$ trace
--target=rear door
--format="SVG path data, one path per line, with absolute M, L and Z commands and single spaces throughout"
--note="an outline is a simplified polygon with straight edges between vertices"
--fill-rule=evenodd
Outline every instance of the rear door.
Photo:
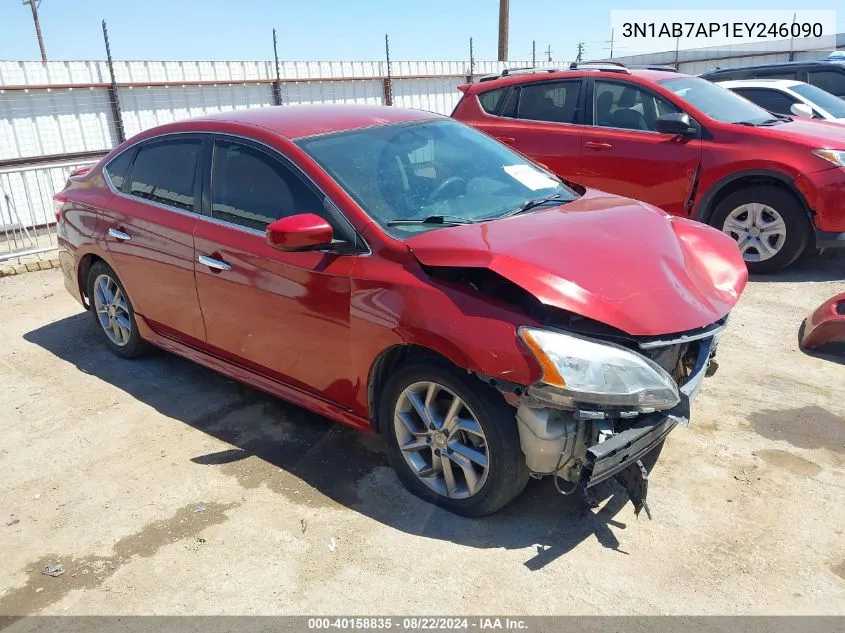
M 349 322 L 351 287 L 350 275 L 357 255 L 356 234 L 319 191 L 279 154 L 263 145 L 236 138 L 217 137 L 210 152 L 211 166 L 205 176 L 204 215 L 196 225 L 196 284 L 212 351 L 252 370 L 335 403 L 351 402 L 354 387 L 348 379 L 350 360 Z M 314 213 L 326 218 L 333 227 L 335 239 L 340 241 L 335 252 L 283 252 L 270 246 L 264 237 L 267 224 L 277 219 L 300 213 Z
M 114 194 L 101 216 L 106 247 L 113 265 L 128 293 L 136 312 L 143 316 L 160 333 L 191 342 L 204 341 L 205 332 L 194 282 L 194 255 L 193 234 L 199 208 L 200 183 L 198 176 L 198 159 L 203 141 L 201 135 L 169 135 L 152 139 L 128 150 L 133 156 L 128 172 L 109 182 Z
M 678 107 L 645 87 L 635 83 L 611 79 L 591 79 L 590 119 L 593 125 L 585 128 L 578 180 L 584 185 L 653 204 L 674 215 L 687 215 L 686 206 L 701 159 L 701 142 L 699 137 L 682 139 L 655 131 L 655 120 L 659 115 L 681 111 Z
M 478 128 L 542 164 L 562 178 L 577 181 L 581 146 L 582 125 L 584 112 L 583 78 L 535 82 L 512 86 L 501 102 L 497 101 L 488 93 L 478 96 L 483 109 L 499 113 L 471 122 Z

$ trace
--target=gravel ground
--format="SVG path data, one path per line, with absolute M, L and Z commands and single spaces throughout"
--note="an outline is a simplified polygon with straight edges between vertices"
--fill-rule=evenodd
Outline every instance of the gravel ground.
M 845 614 L 845 365 L 841 359 L 811 357 L 797 350 L 799 323 L 813 308 L 845 287 L 845 256 L 818 257 L 779 277 L 751 282 L 720 345 L 720 371 L 707 381 L 693 409 L 692 426 L 674 430 L 651 477 L 650 503 L 654 519 L 636 518 L 621 489 L 606 485 L 600 509 L 589 510 L 577 499 L 559 497 L 549 481 L 532 482 L 522 497 L 499 514 L 480 520 L 459 518 L 425 504 L 404 491 L 387 465 L 377 437 L 352 431 L 163 352 L 133 362 L 116 358 L 98 341 L 91 318 L 65 293 L 58 270 L 0 279 L 0 417 L 4 428 L 0 447 L 0 614 L 469 614 Z M 65 571 L 54 578 L 41 572 L 50 564 Z

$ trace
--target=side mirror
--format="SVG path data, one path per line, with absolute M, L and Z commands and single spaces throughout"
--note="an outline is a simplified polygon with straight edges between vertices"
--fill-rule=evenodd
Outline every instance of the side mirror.
M 804 103 L 793 103 L 790 108 L 791 113 L 798 117 L 803 118 L 814 118 L 814 113 L 812 107 Z
M 658 117 L 655 122 L 655 130 L 660 133 L 669 134 L 676 136 L 686 136 L 693 133 L 693 128 L 689 116 L 685 113 L 668 113 Z
M 331 245 L 333 237 L 332 227 L 321 217 L 312 213 L 304 213 L 282 218 L 273 222 L 267 226 L 265 235 L 268 244 L 282 251 L 295 251 L 314 250 L 318 248 Z

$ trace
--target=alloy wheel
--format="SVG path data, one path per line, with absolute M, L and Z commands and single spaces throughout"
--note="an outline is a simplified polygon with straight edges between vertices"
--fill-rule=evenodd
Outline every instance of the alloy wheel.
M 488 478 L 490 457 L 485 436 L 476 416 L 460 397 L 442 385 L 432 382 L 424 381 L 412 384 L 402 391 L 396 403 L 394 413 L 395 434 L 404 459 L 416 476 L 432 490 L 446 498 L 465 499 L 479 493 Z
M 111 341 L 121 348 L 129 342 L 132 332 L 132 324 L 126 299 L 116 281 L 108 275 L 102 273 L 94 280 L 94 292 L 93 300 L 97 318 L 102 328 Z
M 750 262 L 759 262 L 768 260 L 778 254 L 785 244 L 787 232 L 785 221 L 778 211 L 764 203 L 746 203 L 736 208 L 729 213 L 723 224 L 722 231 L 735 239 L 744 259 Z

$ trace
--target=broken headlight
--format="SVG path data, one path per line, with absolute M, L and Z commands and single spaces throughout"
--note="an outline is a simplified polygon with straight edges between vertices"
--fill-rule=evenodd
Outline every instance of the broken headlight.
M 594 404 L 603 407 L 616 407 L 646 412 L 671 408 L 680 401 L 677 385 L 670 375 L 653 361 L 637 353 L 620 346 L 553 331 L 521 326 L 517 332 L 542 367 L 543 375 L 540 381 L 528 390 L 535 399 L 559 406 L 572 406 L 576 403 Z

